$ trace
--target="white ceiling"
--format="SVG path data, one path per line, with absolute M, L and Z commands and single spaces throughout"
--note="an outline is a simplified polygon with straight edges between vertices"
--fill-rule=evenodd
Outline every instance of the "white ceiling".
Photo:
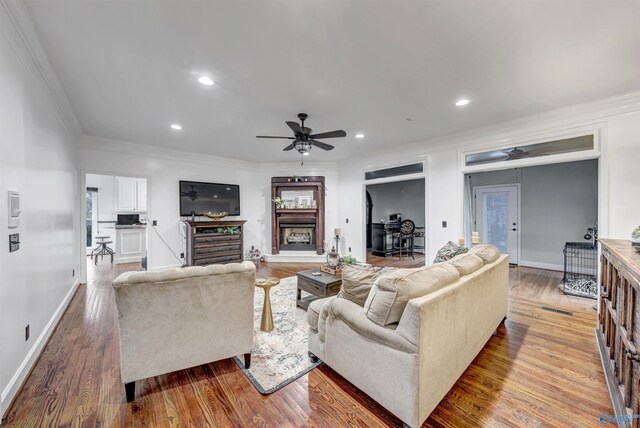
M 257 161 L 297 161 L 297 152 L 281 152 L 287 141 L 255 139 L 255 135 L 291 135 L 284 120 L 296 120 L 298 111 L 310 114 L 306 124 L 317 132 L 344 129 L 349 137 L 324 141 L 337 145 L 331 153 L 314 148 L 309 160 L 321 161 L 345 159 L 366 150 L 377 150 L 427 139 L 640 89 L 640 1 L 341 1 L 321 0 L 291 1 L 161 1 L 27 0 L 29 11 L 46 52 L 86 135 L 148 144 L 177 149 Z M 217 83 L 211 88 L 196 83 L 194 73 L 208 73 Z M 465 109 L 453 106 L 455 100 L 464 96 L 473 100 Z M 185 128 L 180 133 L 168 129 L 171 122 L 179 122 Z M 359 141 L 352 137 L 362 131 L 367 137 Z

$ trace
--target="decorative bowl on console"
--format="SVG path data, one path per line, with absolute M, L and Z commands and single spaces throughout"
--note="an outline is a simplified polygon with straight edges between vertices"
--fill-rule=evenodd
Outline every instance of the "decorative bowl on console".
M 216 213 L 207 212 L 205 215 L 209 218 L 213 219 L 214 220 L 219 220 L 227 216 L 228 214 L 228 212 L 224 212 Z

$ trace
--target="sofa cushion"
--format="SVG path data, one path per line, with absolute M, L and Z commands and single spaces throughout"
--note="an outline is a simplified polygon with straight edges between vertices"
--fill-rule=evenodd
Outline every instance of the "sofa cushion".
M 478 270 L 484 266 L 484 262 L 481 258 L 474 254 L 460 254 L 449 261 L 447 264 L 449 264 L 456 268 L 460 276 L 464 276 L 474 272 Z
M 447 261 L 451 259 L 457 255 L 467 252 L 468 248 L 457 244 L 452 241 L 450 241 L 446 244 L 438 251 L 434 260 L 434 263 L 439 263 Z
M 378 277 L 394 268 L 383 268 L 371 266 L 362 266 L 348 265 L 343 268 L 342 275 L 342 284 L 339 292 L 337 296 L 351 301 L 363 307 L 373 284 Z
M 470 254 L 474 254 L 479 257 L 483 260 L 484 264 L 489 264 L 494 262 L 498 259 L 500 255 L 500 250 L 496 246 L 489 244 L 478 244 L 473 247 L 469 252 Z
M 446 263 L 431 266 L 431 267 L 411 269 L 398 269 L 378 278 L 372 287 L 364 306 L 365 313 L 370 320 L 382 326 L 399 322 L 407 302 L 412 299 L 435 291 L 456 281 L 459 277 L 458 271 L 453 265 Z

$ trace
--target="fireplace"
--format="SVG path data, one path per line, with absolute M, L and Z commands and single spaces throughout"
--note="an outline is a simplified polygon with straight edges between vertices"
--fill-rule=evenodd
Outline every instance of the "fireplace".
M 324 177 L 318 176 L 310 176 L 306 177 L 272 177 L 272 227 L 272 254 L 275 255 L 282 251 L 314 252 L 319 255 L 324 253 L 324 199 L 325 195 L 324 182 Z
M 280 224 L 279 231 L 279 249 L 283 251 L 315 251 L 316 235 L 316 227 L 315 223 L 288 224 Z

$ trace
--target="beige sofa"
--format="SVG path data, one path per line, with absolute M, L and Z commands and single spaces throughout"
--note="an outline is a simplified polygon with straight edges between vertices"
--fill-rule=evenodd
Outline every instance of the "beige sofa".
M 421 425 L 484 346 L 501 322 L 506 318 L 508 301 L 508 256 L 499 254 L 495 247 L 481 246 L 469 252 L 474 254 L 458 256 L 451 261 L 420 269 L 399 269 L 376 279 L 363 306 L 339 296 L 314 301 L 308 309 L 309 331 L 309 349 L 312 359 L 318 357 L 345 378 L 403 421 L 406 426 L 417 427 Z
M 121 377 L 125 387 L 128 403 L 135 397 L 135 381 L 244 354 L 246 367 L 250 365 L 250 354 L 253 344 L 255 265 L 249 262 L 148 272 L 125 272 L 113 281 L 120 336 Z

